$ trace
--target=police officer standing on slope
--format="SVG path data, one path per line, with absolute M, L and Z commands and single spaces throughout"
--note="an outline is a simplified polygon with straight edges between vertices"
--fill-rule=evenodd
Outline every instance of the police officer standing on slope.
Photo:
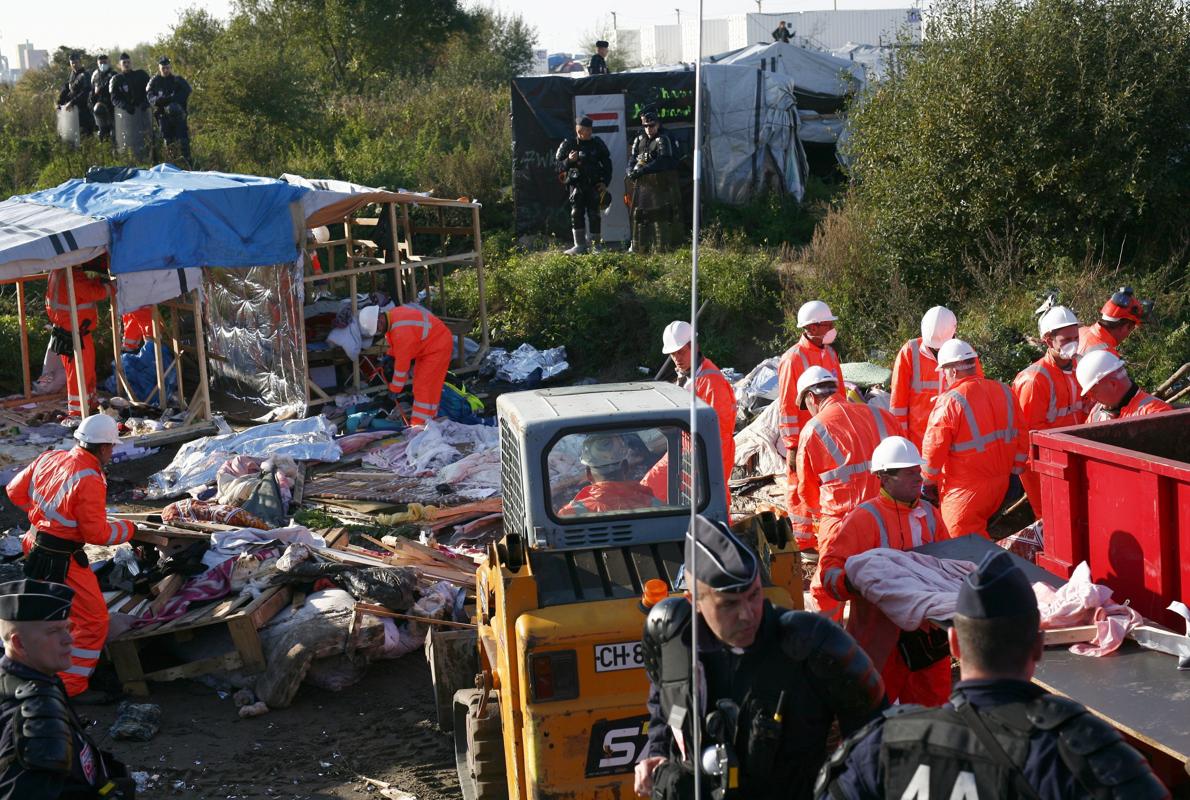
M 608 53 L 609 45 L 608 41 L 600 40 L 595 43 L 596 53 L 591 56 L 587 70 L 589 75 L 600 75 L 609 74 L 610 70 L 606 61 L 606 57 Z
M 586 253 L 588 249 L 588 227 L 592 249 L 597 250 L 601 242 L 601 213 L 612 169 L 610 153 L 601 138 L 593 136 L 593 121 L 588 116 L 580 116 L 575 123 L 575 136 L 565 139 L 560 145 L 555 155 L 557 168 L 562 179 L 568 188 L 574 246 L 564 252 L 571 255 Z
M 827 737 L 836 718 L 845 736 L 870 720 L 884 705 L 883 683 L 869 659 L 853 639 L 829 619 L 811 612 L 787 611 L 773 607 L 762 594 L 757 556 L 723 524 L 698 516 L 686 538 L 686 566 L 694 565 L 694 574 L 686 577 L 698 581 L 697 615 L 687 597 L 671 597 L 654 606 L 646 620 L 642 646 L 645 669 L 650 680 L 648 740 L 635 771 L 635 792 L 659 800 L 694 800 L 694 765 L 703 764 L 702 790 L 704 798 L 810 798 L 814 778 L 825 758 Z M 699 656 L 703 681 L 691 681 L 691 624 L 699 624 Z M 691 683 L 705 685 L 699 701 L 700 720 L 692 717 Z M 703 753 L 692 753 L 694 724 L 700 724 Z
M 146 89 L 147 101 L 153 108 L 153 113 L 159 124 L 162 136 L 167 146 L 176 142 L 180 147 L 183 158 L 189 163 L 191 158 L 187 116 L 188 99 L 191 93 L 191 87 L 185 79 L 173 74 L 170 58 L 163 56 L 158 60 L 159 72 L 149 82 Z
M 74 591 L 66 585 L 30 579 L 0 584 L 0 628 L 5 652 L 0 661 L 0 800 L 91 800 L 132 800 L 136 787 L 121 763 L 98 749 L 86 735 L 84 727 L 69 705 L 63 685 L 55 674 L 71 666 L 72 639 L 69 616 Z
M 109 91 L 112 104 L 130 114 L 148 106 L 146 91 L 150 78 L 145 70 L 133 69 L 130 55 L 122 52 L 119 62 L 119 72 L 111 77 L 109 84 Z
M 678 181 L 679 162 L 677 143 L 661 126 L 659 115 L 654 110 L 642 112 L 640 118 L 644 131 L 635 138 L 631 150 L 627 178 L 633 182 L 632 199 L 632 238 L 631 253 L 675 247 L 680 237 L 681 222 L 680 217 L 681 191 Z
M 98 133 L 101 140 L 110 140 L 112 135 L 113 115 L 109 86 L 112 75 L 108 55 L 102 54 L 97 57 L 97 67 L 91 77 L 91 96 L 92 110 L 98 129 Z
M 68 59 L 71 71 L 70 75 L 59 94 L 57 104 L 60 109 L 78 108 L 79 131 L 82 136 L 88 136 L 95 132 L 95 125 L 90 103 L 88 102 L 91 92 L 91 76 L 83 66 L 81 55 L 76 52 L 70 54 Z
M 1006 552 L 989 553 L 959 589 L 953 628 L 949 632 L 951 650 L 960 662 L 960 681 L 955 684 L 949 703 L 937 709 L 902 705 L 890 710 L 838 749 L 819 778 L 815 797 L 854 800 L 882 798 L 981 798 L 1047 800 L 1082 798 L 1168 799 L 1170 793 L 1153 774 L 1147 761 L 1113 728 L 1070 699 L 1048 694 L 1030 681 L 1043 650 L 1037 602 L 1028 580 Z

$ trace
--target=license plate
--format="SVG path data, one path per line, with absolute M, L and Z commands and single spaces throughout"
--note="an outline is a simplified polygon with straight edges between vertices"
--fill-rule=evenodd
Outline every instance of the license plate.
M 639 668 L 643 667 L 643 657 L 641 641 L 632 641 L 630 642 L 596 645 L 594 650 L 595 666 L 597 672 L 614 671 Z

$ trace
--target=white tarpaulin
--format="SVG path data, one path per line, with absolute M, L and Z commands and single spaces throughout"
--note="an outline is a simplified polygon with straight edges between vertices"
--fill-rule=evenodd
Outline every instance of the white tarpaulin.
M 105 220 L 82 215 L 62 209 L 11 198 L 0 203 L 0 281 L 7 281 L 85 262 L 105 251 L 109 241 L 108 225 Z
M 865 77 L 862 65 L 827 53 L 818 52 L 790 44 L 775 42 L 771 44 L 759 44 L 711 57 L 708 61 L 717 64 L 730 64 L 751 66 L 792 77 L 795 81 L 799 93 L 818 96 L 824 98 L 842 98 L 859 90 L 864 85 Z

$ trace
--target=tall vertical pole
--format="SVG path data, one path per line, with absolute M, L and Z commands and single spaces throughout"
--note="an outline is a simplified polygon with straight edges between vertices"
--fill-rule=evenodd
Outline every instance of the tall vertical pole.
M 700 224 L 702 115 L 703 1 L 699 0 L 697 44 L 697 57 L 695 69 L 693 152 L 693 203 L 692 226 L 690 318 L 691 327 L 689 392 L 690 400 L 689 422 L 691 445 L 691 497 L 689 538 L 695 535 L 701 485 L 697 417 L 696 375 L 698 368 L 699 347 L 698 336 L 698 285 Z M 700 691 L 702 673 L 699 658 L 698 590 L 697 571 L 695 567 L 698 551 L 698 547 L 691 547 L 687 575 L 692 607 L 691 639 L 692 683 L 690 690 L 692 718 L 692 747 L 689 754 L 694 766 L 694 797 L 701 798 L 702 758 L 701 728 L 703 712 Z
M 74 279 L 74 265 L 65 268 L 66 272 L 69 307 L 69 313 L 72 329 L 72 339 L 77 391 L 80 399 L 80 419 L 84 419 L 89 416 L 90 404 L 90 399 L 86 384 L 85 370 L 81 361 L 83 348 L 79 327 L 78 312 Z

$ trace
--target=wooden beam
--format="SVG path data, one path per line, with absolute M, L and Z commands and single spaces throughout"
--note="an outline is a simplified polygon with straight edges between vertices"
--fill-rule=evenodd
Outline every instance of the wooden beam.
M 26 307 L 26 301 L 24 289 L 24 282 L 17 282 L 16 287 L 18 310 L 18 319 L 20 331 L 20 343 L 22 370 L 22 381 L 24 398 L 27 400 L 32 398 L 31 384 L 30 355 L 27 326 Z
M 85 381 L 85 371 L 81 365 L 82 347 L 79 325 L 76 293 L 74 279 L 74 266 L 65 267 L 66 273 L 69 307 L 69 312 L 72 328 L 73 355 L 75 360 L 76 388 L 80 402 L 80 418 L 87 418 L 90 414 L 90 398 Z

